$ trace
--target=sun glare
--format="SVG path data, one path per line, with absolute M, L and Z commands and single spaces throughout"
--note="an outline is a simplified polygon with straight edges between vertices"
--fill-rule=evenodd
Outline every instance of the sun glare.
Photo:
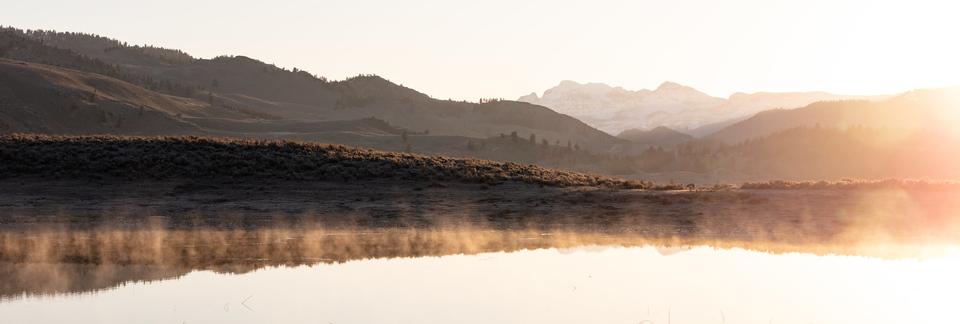
M 942 95 L 938 98 L 939 102 L 936 104 L 944 108 L 942 111 L 944 119 L 944 124 L 954 131 L 956 135 L 960 135 L 960 86 L 956 86 L 942 92 Z
M 372 0 L 334 1 L 163 0 L 5 1 L 0 9 L 0 323 L 465 323 L 636 323 L 839 324 L 960 323 L 960 41 L 960 0 L 656 0 L 526 1 Z

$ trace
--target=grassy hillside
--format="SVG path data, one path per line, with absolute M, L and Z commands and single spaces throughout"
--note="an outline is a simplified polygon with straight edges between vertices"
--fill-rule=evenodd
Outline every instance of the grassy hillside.
M 211 59 L 198 59 L 180 51 L 146 46 L 132 46 L 120 41 L 95 35 L 46 31 L 29 31 L 7 28 L 0 30 L 0 57 L 62 67 L 95 73 L 125 81 L 148 90 L 176 96 L 208 106 L 208 110 L 235 111 L 246 116 L 201 115 L 184 113 L 188 117 L 243 119 L 247 121 L 286 120 L 301 122 L 332 121 L 347 121 L 374 117 L 400 128 L 434 135 L 485 138 L 504 133 L 518 132 L 523 138 L 532 134 L 552 141 L 573 142 L 592 152 L 606 152 L 615 150 L 629 143 L 593 128 L 576 119 L 539 106 L 509 101 L 495 101 L 480 103 L 440 100 L 373 75 L 363 75 L 341 81 L 331 81 L 296 68 L 288 70 L 251 58 L 240 56 L 222 56 Z M 35 121 L 42 124 L 46 116 L 39 116 Z M 229 129 L 218 129 L 227 133 L 240 131 Z M 292 138 L 302 138 L 301 134 L 293 134 Z M 315 129 L 311 132 L 321 132 L 325 130 Z
M 224 180 L 257 179 L 327 181 L 344 181 L 374 179 L 389 179 L 423 181 L 449 181 L 479 183 L 491 183 L 511 181 L 554 186 L 598 186 L 624 188 L 652 188 L 649 182 L 629 181 L 513 163 L 503 163 L 472 159 L 461 159 L 386 152 L 340 146 L 281 141 L 260 141 L 183 137 L 132 137 L 98 136 L 74 137 L 31 135 L 9 135 L 0 137 L 0 178 L 22 177 L 110 179 L 126 180 L 185 179 L 219 179 Z
M 39 64 L 0 59 L 0 108 L 0 132 L 38 132 L 64 134 L 91 133 L 111 133 L 150 134 L 174 132 L 181 134 L 195 132 L 196 127 L 176 118 L 176 114 L 200 112 L 204 105 L 188 99 L 163 95 L 117 79 L 98 74 Z
M 752 117 L 726 127 L 708 136 L 707 138 L 733 144 L 754 138 L 759 138 L 789 129 L 800 127 L 819 127 L 844 129 L 852 127 L 865 127 L 895 129 L 910 131 L 934 127 L 952 127 L 953 123 L 960 122 L 960 88 L 946 88 L 942 89 L 916 90 L 879 102 L 853 100 L 820 102 L 796 109 L 780 109 L 761 112 Z
M 406 129 L 363 113 L 356 113 L 357 119 L 345 120 L 259 118 L 260 114 L 217 103 L 159 93 L 109 76 L 55 66 L 0 58 L 0 123 L 0 133 L 34 133 L 76 135 L 111 134 L 115 135 L 216 136 L 272 140 L 293 140 L 343 144 L 392 151 L 401 151 L 538 164 L 553 167 L 592 172 L 605 172 L 605 162 L 598 159 L 598 154 L 588 152 L 589 147 L 574 140 L 561 141 L 557 133 L 532 131 L 519 125 L 545 125 L 550 122 L 559 123 L 572 118 L 555 114 L 555 118 L 542 119 L 545 108 L 531 105 L 527 110 L 517 110 L 509 104 L 494 102 L 479 104 L 445 102 L 454 105 L 476 105 L 469 113 L 458 113 L 441 105 L 410 108 L 423 110 L 432 109 L 438 114 L 424 117 L 424 112 L 400 116 L 405 110 L 397 110 L 397 118 L 411 119 L 420 116 L 427 122 L 442 123 L 445 118 L 471 118 L 506 129 L 526 129 L 528 133 L 518 139 L 500 138 L 501 134 L 523 133 L 516 131 L 505 132 L 488 137 L 456 135 L 444 135 L 435 129 Z M 393 85 L 379 77 L 366 76 L 345 81 L 353 87 L 367 88 L 379 86 L 397 88 L 383 93 L 415 95 L 411 90 Z M 567 133 L 590 138 L 593 129 L 581 124 L 581 128 L 571 127 Z M 536 135 L 536 145 L 528 145 L 529 134 Z M 384 106 L 389 104 L 389 99 L 381 99 Z M 546 140 L 551 145 L 540 145 Z
M 0 132 L 35 132 L 55 134 L 89 134 L 102 133 L 125 134 L 196 134 L 202 132 L 197 126 L 182 117 L 245 119 L 257 118 L 256 114 L 226 107 L 213 105 L 194 99 L 169 95 L 149 90 L 134 84 L 101 74 L 48 65 L 5 59 L 0 58 L 0 112 Z
M 131 83 L 153 91 L 185 97 L 193 97 L 201 94 L 196 87 L 173 80 L 154 78 L 140 66 L 164 67 L 170 65 L 157 56 L 170 56 L 154 54 L 162 49 L 143 47 L 125 47 L 118 41 L 96 36 L 72 33 L 56 33 L 40 31 L 27 31 L 11 28 L 0 28 L 0 57 L 16 60 L 49 65 L 104 75 Z

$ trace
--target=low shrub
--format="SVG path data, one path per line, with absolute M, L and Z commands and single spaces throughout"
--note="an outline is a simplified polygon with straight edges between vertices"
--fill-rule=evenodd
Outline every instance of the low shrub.
M 652 182 L 620 179 L 546 168 L 533 165 L 380 151 L 343 146 L 278 140 L 249 140 L 203 137 L 60 136 L 24 134 L 0 135 L 0 178 L 23 177 L 138 180 L 219 178 L 226 179 L 269 179 L 311 181 L 347 181 L 377 179 L 393 179 L 477 183 L 518 182 L 552 186 L 591 186 L 633 189 L 649 189 L 654 187 Z

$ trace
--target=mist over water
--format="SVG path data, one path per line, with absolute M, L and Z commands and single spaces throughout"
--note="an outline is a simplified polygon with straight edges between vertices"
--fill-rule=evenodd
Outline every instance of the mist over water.
M 960 72 L 954 4 L 925 1 L 701 1 L 532 2 L 374 1 L 288 3 L 196 2 L 177 5 L 176 0 L 155 3 L 13 2 L 0 13 L 0 324 L 93 323 L 626 323 L 641 324 L 708 323 L 960 323 L 956 299 L 960 284 Z
M 158 217 L 138 223 L 123 217 L 89 217 L 85 223 L 76 215 L 59 215 L 68 222 L 22 224 L 0 231 L 0 315 L 16 323 L 100 322 L 204 323 L 209 322 L 254 323 L 277 321 L 288 323 L 438 323 L 541 322 L 574 323 L 594 322 L 615 323 L 921 323 L 953 318 L 948 298 L 960 285 L 952 276 L 960 270 L 960 243 L 947 233 L 954 224 L 939 217 L 952 213 L 952 205 L 923 203 L 926 224 L 904 227 L 900 218 L 879 211 L 906 204 L 885 197 L 886 206 L 873 197 L 875 215 L 851 223 L 808 216 L 741 213 L 725 219 L 663 220 L 641 215 L 586 222 L 597 215 L 566 216 L 533 223 L 509 217 L 422 215 L 418 226 L 364 222 L 365 216 L 320 217 L 296 216 L 297 222 L 286 223 L 279 218 L 218 215 L 225 222 L 215 225 Z M 138 214 L 135 206 L 127 206 L 124 213 Z
M 194 323 L 217 322 L 353 323 L 392 322 L 451 323 L 527 322 L 682 323 L 925 323 L 954 317 L 949 296 L 960 288 L 953 276 L 960 268 L 960 250 L 955 246 L 902 246 L 900 253 L 926 253 L 925 257 L 850 254 L 850 247 L 812 244 L 789 246 L 752 242 L 710 244 L 694 237 L 645 238 L 641 235 L 595 231 L 546 231 L 519 229 L 435 228 L 273 229 L 239 230 L 180 230 L 148 229 L 90 230 L 5 234 L 0 272 L 4 273 L 0 314 L 15 323 L 101 322 Z
M 817 189 L 649 192 L 637 191 L 532 189 L 506 186 L 491 191 L 427 187 L 417 190 L 318 187 L 233 200 L 231 192 L 211 188 L 163 198 L 120 189 L 113 199 L 79 203 L 72 195 L 48 196 L 43 199 L 6 198 L 0 229 L 0 319 L 14 323 L 94 322 L 99 323 L 256 323 L 277 321 L 287 323 L 490 323 L 587 323 L 930 323 L 953 318 L 949 296 L 959 288 L 954 276 L 960 268 L 960 239 L 957 235 L 960 200 L 952 186 L 821 188 Z M 340 203 L 349 198 L 351 209 Z

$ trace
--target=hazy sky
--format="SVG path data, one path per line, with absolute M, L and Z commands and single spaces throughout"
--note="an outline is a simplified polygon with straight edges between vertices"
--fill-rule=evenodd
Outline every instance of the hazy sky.
M 181 49 L 204 59 L 222 54 L 245 55 L 287 68 L 298 67 L 336 80 L 361 73 L 375 73 L 438 98 L 475 99 L 482 97 L 512 98 L 534 91 L 540 92 L 564 79 L 620 85 L 628 89 L 653 88 L 667 80 L 689 85 L 714 95 L 726 96 L 733 92 L 819 90 L 856 94 L 890 93 L 915 88 L 960 85 L 960 5 L 955 1 L 855 1 L 822 0 L 792 1 L 750 0 L 613 1 L 609 0 L 577 1 L 540 0 L 530 1 L 400 1 L 396 0 L 306 1 L 155 1 L 144 3 L 126 0 L 70 1 L 7 1 L 0 12 L 0 24 L 19 27 L 91 32 L 138 44 L 150 44 Z

